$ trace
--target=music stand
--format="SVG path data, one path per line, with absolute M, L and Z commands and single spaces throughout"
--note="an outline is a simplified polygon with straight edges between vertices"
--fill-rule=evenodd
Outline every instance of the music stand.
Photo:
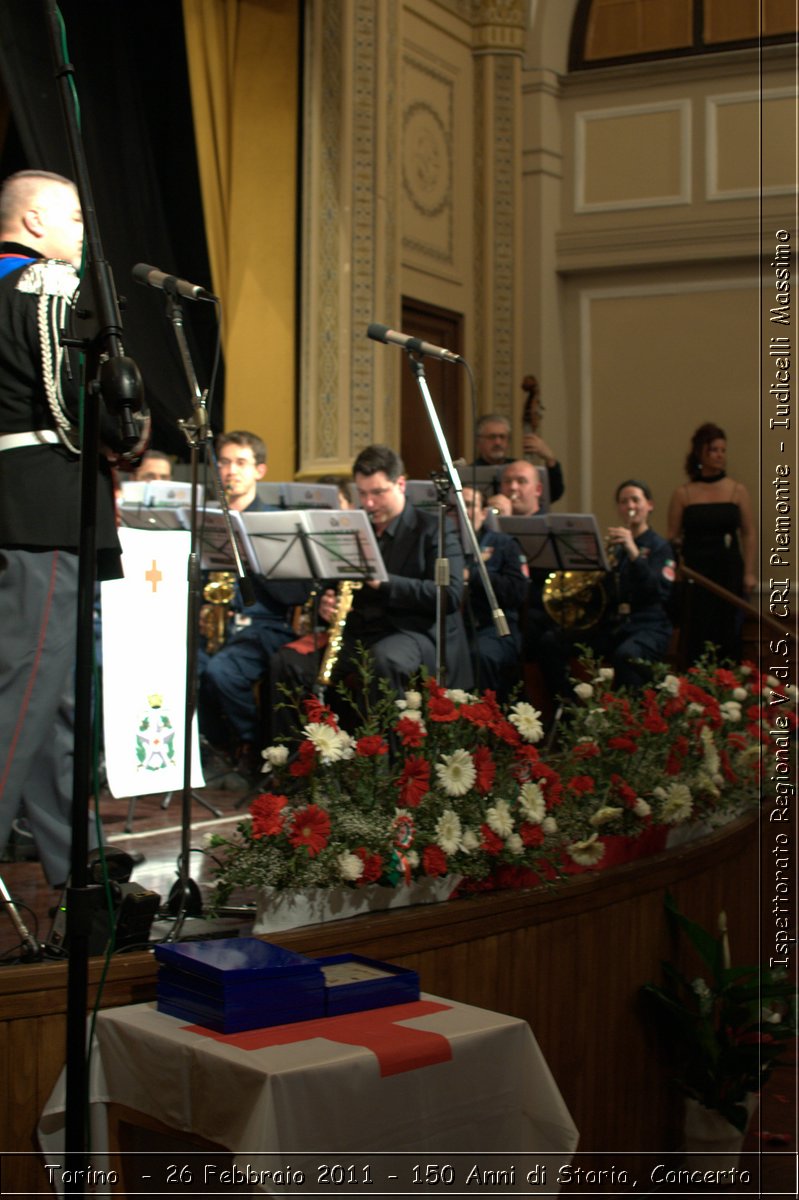
M 514 537 L 522 547 L 530 568 L 550 571 L 609 571 L 610 567 L 594 514 L 547 514 L 546 515 L 525 517 L 520 516 L 500 517 L 498 522 L 500 530 Z
M 463 486 L 469 487 L 474 486 L 487 497 L 500 491 L 501 476 L 507 464 L 499 465 L 467 465 L 461 468 Z M 546 467 L 538 464 L 531 464 L 537 472 L 541 489 L 540 496 L 540 504 L 541 512 L 549 511 L 550 503 L 549 475 Z
M 334 484 L 321 484 L 285 482 L 280 485 L 280 503 L 285 510 L 323 509 L 339 509 L 339 488 Z
M 317 583 L 325 581 L 376 579 L 386 583 L 388 578 L 368 515 L 362 510 L 307 509 L 288 512 L 241 513 L 245 534 L 243 543 L 254 571 L 268 579 L 295 580 L 310 579 Z

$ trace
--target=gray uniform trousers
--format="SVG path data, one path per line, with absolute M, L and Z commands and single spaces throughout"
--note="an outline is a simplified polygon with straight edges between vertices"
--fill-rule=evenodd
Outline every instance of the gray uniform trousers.
M 6 844 L 13 819 L 21 812 L 28 819 L 47 880 L 54 887 L 64 882 L 69 874 L 70 862 L 74 732 L 74 676 L 77 600 L 78 556 L 63 550 L 32 551 L 0 548 L 0 848 Z

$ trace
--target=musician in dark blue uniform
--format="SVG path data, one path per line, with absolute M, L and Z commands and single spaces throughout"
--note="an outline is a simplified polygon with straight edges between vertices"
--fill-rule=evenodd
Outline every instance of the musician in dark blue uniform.
M 504 612 L 510 631 L 509 636 L 500 636 L 496 629 L 478 565 L 468 555 L 465 574 L 466 586 L 464 616 L 475 675 L 475 687 L 479 690 L 491 689 L 501 702 L 506 700 L 513 687 L 520 682 L 520 660 L 521 648 L 520 615 L 527 594 L 528 582 L 522 566 L 522 556 L 518 543 L 506 534 L 485 527 L 486 510 L 482 492 L 463 486 L 464 503 L 474 526 L 481 552 L 498 605 Z

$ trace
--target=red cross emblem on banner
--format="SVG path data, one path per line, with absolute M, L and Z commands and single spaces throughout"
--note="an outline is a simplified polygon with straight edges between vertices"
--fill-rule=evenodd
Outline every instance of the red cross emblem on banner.
M 406 1027 L 400 1021 L 449 1010 L 451 1006 L 431 1001 L 416 1001 L 405 1004 L 236 1033 L 222 1034 L 198 1025 L 186 1026 L 188 1030 L 240 1049 L 252 1051 L 279 1045 L 287 1045 L 317 1038 L 368 1049 L 376 1056 L 382 1077 L 452 1060 L 452 1050 L 449 1039 L 438 1033 Z

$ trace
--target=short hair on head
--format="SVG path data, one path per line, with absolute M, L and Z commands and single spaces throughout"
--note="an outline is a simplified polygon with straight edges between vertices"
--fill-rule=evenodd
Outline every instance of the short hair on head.
M 15 223 L 29 205 L 44 183 L 57 183 L 75 189 L 75 184 L 71 179 L 53 172 L 36 169 L 24 169 L 7 177 L 0 188 L 0 228 L 4 228 L 11 224 Z
M 505 415 L 496 413 L 488 413 L 481 416 L 478 420 L 475 427 L 475 437 L 481 436 L 483 430 L 486 425 L 490 423 L 500 423 L 504 425 L 508 433 L 511 434 L 511 422 Z
M 265 464 L 267 460 L 267 449 L 263 440 L 257 435 L 249 431 L 239 430 L 222 432 L 217 436 L 215 446 L 217 457 L 221 452 L 222 448 L 228 444 L 234 444 L 239 446 L 251 448 L 256 464 Z
M 725 431 L 719 426 L 712 422 L 706 422 L 696 429 L 691 439 L 691 447 L 685 461 L 685 471 L 690 479 L 698 479 L 701 475 L 701 452 L 703 447 L 715 440 L 720 439 L 727 440 Z
M 140 462 L 143 462 L 147 459 L 152 459 L 152 458 L 164 460 L 171 464 L 172 460 L 167 453 L 155 448 L 148 448 L 143 451 Z
M 653 502 L 653 496 L 650 487 L 644 482 L 638 479 L 630 478 L 619 484 L 615 492 L 615 501 L 618 503 L 621 492 L 627 487 L 634 487 L 640 489 L 648 501 Z
M 373 444 L 361 451 L 354 462 L 352 470 L 353 476 L 357 474 L 371 476 L 378 472 L 384 472 L 389 480 L 395 482 L 406 472 L 402 457 L 389 447 L 381 444 Z

